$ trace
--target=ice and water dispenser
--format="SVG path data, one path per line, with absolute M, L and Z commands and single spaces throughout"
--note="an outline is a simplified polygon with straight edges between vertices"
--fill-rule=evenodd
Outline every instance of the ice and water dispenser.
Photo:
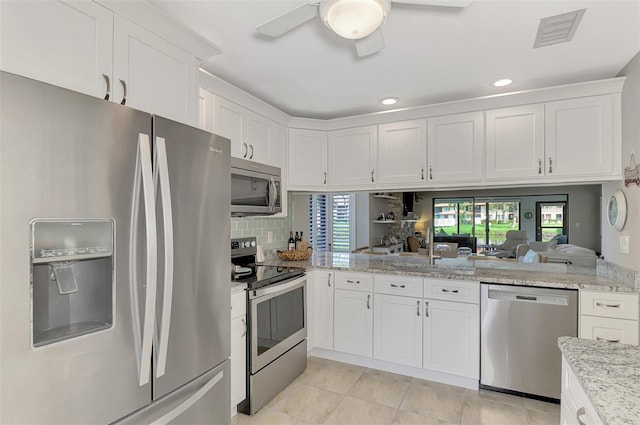
M 90 219 L 58 220 L 36 219 L 31 224 L 32 316 L 32 339 L 34 348 L 112 327 L 113 322 L 114 292 L 114 221 L 109 219 L 102 220 Z

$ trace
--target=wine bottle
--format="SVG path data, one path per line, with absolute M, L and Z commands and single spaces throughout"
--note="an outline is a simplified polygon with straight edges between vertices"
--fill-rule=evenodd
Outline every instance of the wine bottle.
M 295 241 L 293 235 L 293 231 L 290 231 L 290 236 L 288 240 L 288 250 L 290 251 L 294 251 L 295 249 Z
M 295 245 L 296 250 L 298 247 L 298 243 L 299 243 L 301 239 L 300 240 L 299 232 L 296 231 L 294 239 Z

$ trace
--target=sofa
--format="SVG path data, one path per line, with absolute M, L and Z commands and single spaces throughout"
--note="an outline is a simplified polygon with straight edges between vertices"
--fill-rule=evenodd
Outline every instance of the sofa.
M 570 264 L 575 266 L 588 267 L 596 267 L 597 256 L 594 250 L 574 245 L 557 243 L 562 237 L 556 237 L 547 242 L 529 242 L 526 244 L 522 244 L 517 247 L 516 254 L 518 261 L 524 261 L 529 250 L 537 254 L 534 262 L 538 262 L 543 261 Z

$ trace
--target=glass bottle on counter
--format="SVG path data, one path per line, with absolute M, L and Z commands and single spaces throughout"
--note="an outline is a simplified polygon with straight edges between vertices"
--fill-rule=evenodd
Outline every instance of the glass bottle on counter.
M 296 246 L 296 244 L 295 240 L 293 236 L 293 231 L 290 231 L 290 236 L 288 240 L 288 250 L 291 251 L 295 250 Z
M 296 250 L 298 248 L 298 244 L 301 240 L 300 236 L 298 231 L 296 231 L 294 239 L 295 247 Z

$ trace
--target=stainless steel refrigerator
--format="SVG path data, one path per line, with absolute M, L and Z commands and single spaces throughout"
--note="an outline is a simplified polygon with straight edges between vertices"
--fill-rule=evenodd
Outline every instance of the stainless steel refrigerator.
M 230 350 L 229 244 L 230 232 L 230 141 L 210 133 L 109 102 L 3 72 L 0 76 L 0 305 L 1 309 L 0 372 L 0 423 L 194 423 L 224 424 L 230 422 L 229 360 Z

